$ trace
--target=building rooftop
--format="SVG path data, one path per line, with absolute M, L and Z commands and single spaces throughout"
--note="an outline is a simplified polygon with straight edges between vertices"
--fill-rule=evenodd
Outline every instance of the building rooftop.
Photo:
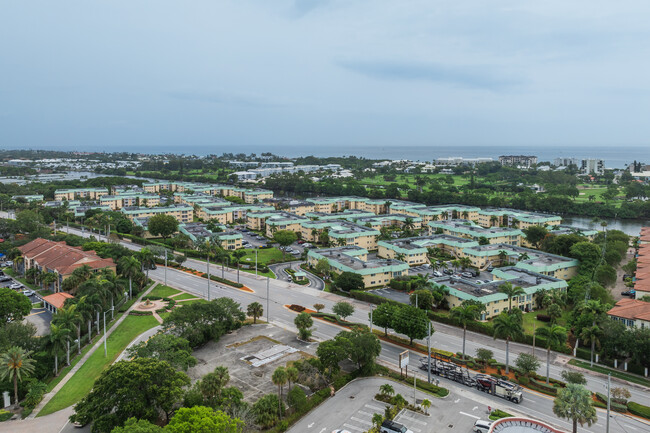
M 625 298 L 618 301 L 613 308 L 608 311 L 607 315 L 623 318 L 630 320 L 637 320 L 650 321 L 650 302 L 647 302 L 635 299 L 625 299 Z
M 367 254 L 367 250 L 353 246 L 346 246 L 342 247 L 314 250 L 310 250 L 308 254 L 318 258 L 320 257 L 328 259 L 332 265 L 344 271 L 353 271 L 363 274 L 369 274 L 378 272 L 395 271 L 402 271 L 408 269 L 409 265 L 401 261 L 393 259 L 373 259 L 365 261 L 357 257 L 363 255 Z
M 504 236 L 508 235 L 513 236 L 522 235 L 523 233 L 519 229 L 504 227 L 493 227 L 485 228 L 476 224 L 471 221 L 459 219 L 453 219 L 455 220 L 435 221 L 428 222 L 428 225 L 434 229 L 439 228 L 445 229 L 451 231 L 455 231 L 475 237 L 487 237 L 485 238 Z

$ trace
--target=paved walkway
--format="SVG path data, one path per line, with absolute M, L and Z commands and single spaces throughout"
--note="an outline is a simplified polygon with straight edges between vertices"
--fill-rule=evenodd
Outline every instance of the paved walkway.
M 100 338 L 95 344 L 56 386 L 50 392 L 46 394 L 41 402 L 35 407 L 33 411 L 26 419 L 33 419 L 54 396 L 70 379 L 81 367 L 94 352 L 103 345 L 103 338 Z M 159 284 L 155 281 L 150 288 L 140 296 L 140 297 L 111 327 L 107 332 L 106 337 L 110 336 L 113 331 L 123 322 L 133 308 L 138 305 L 140 298 L 150 292 L 150 291 Z

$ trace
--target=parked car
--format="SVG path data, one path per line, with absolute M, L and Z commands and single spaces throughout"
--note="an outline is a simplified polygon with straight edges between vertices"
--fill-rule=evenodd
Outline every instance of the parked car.
M 492 265 L 489 266 L 485 269 L 489 272 L 493 271 L 493 269 L 494 269 Z
M 385 420 L 381 426 L 380 433 L 413 433 L 412 431 L 401 424 L 390 420 Z
M 29 297 L 35 294 L 34 290 L 26 289 L 21 291 L 22 294 Z
M 463 272 L 460 274 L 464 277 L 469 278 L 471 278 L 475 276 L 470 272 Z
M 12 281 L 12 278 L 8 276 L 5 275 L 0 277 L 0 282 L 5 282 Z
M 292 253 L 294 250 L 290 247 L 286 247 L 285 252 L 290 253 Z
M 13 266 L 13 261 L 8 261 L 4 263 L 4 266 L 9 267 Z
M 475 423 L 473 428 L 473 432 L 478 433 L 487 433 L 491 427 L 492 423 L 491 421 L 486 421 L 478 419 Z
M 432 274 L 433 275 L 436 277 L 441 277 L 443 276 L 443 272 L 442 274 L 441 272 L 436 270 L 437 271 L 433 271 Z
M 621 295 L 625 296 L 629 296 L 634 297 L 636 293 L 637 292 L 633 289 L 629 290 L 628 290 L 621 292 Z
M 10 285 L 9 284 L 9 288 L 13 289 L 14 290 L 19 290 L 24 289 L 24 286 L 20 283 L 15 282 Z
M 478 280 L 474 281 L 479 285 L 484 284 L 483 280 Z
M 301 239 L 302 240 L 298 240 L 297 243 L 300 244 L 300 245 L 305 243 L 305 241 Z
M 290 253 L 295 256 L 299 256 L 302 254 L 300 253 L 302 252 L 298 251 L 295 250 Z
M 307 242 L 306 241 L 303 245 L 304 248 L 311 248 L 314 246 L 311 243 Z
M 447 275 L 453 275 L 454 273 L 454 271 L 450 269 L 447 269 L 443 270 L 443 273 Z
M 150 270 L 154 270 L 158 268 L 157 267 L 155 263 L 151 263 L 150 268 Z
M 625 274 L 622 276 L 622 280 L 625 281 L 626 279 L 630 279 L 634 276 L 629 274 Z
M 335 430 L 333 430 L 332 433 L 351 433 L 347 430 L 339 429 Z

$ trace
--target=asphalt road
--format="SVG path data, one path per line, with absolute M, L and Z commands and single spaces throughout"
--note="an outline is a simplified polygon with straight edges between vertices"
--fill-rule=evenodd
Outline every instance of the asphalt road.
M 241 272 L 240 278 L 241 282 L 256 292 L 249 293 L 211 282 L 211 297 L 220 296 L 228 296 L 245 305 L 253 301 L 261 302 L 267 311 L 267 283 L 269 288 L 268 304 L 271 309 L 271 320 L 289 329 L 294 329 L 293 323 L 294 313 L 286 309 L 282 305 L 295 304 L 311 307 L 315 303 L 323 303 L 329 311 L 336 302 L 343 300 L 350 302 L 355 306 L 355 312 L 349 320 L 365 323 L 369 323 L 369 311 L 372 305 L 280 280 L 269 279 Z M 434 322 L 435 332 L 432 336 L 431 346 L 453 352 L 462 351 L 462 329 Z M 494 358 L 501 362 L 505 362 L 505 341 L 495 340 L 484 335 L 467 331 L 466 353 L 474 354 L 477 348 L 488 348 L 494 352 Z M 202 296 L 207 296 L 207 280 L 179 271 L 168 269 L 168 283 L 190 291 Z M 650 405 L 650 393 L 646 388 L 626 385 L 612 377 L 612 386 L 626 386 L 632 394 L 632 400 L 645 405 Z M 562 363 L 570 358 L 565 355 L 552 352 L 550 373 L 551 377 L 559 379 L 562 371 L 566 368 Z M 587 386 L 590 390 L 605 393 L 608 379 L 587 372 Z M 339 332 L 340 328 L 318 321 L 315 338 L 330 339 Z M 510 362 L 513 363 L 518 353 L 532 351 L 531 346 L 515 343 L 510 343 Z M 204 262 L 188 259 L 184 266 L 205 270 L 206 266 Z M 150 276 L 163 282 L 163 271 L 160 267 L 154 271 L 150 271 Z M 534 353 L 542 360 L 546 360 L 546 351 L 538 347 Z M 236 280 L 236 271 L 229 269 L 225 271 L 225 278 Z M 221 275 L 221 266 L 211 264 L 211 271 L 216 275 Z M 537 373 L 544 374 L 546 366 L 544 362 Z M 124 245 L 133 249 L 141 247 L 127 242 Z M 398 357 L 394 357 L 391 362 L 396 365 Z
M 278 280 L 289 281 L 289 276 L 284 270 L 290 268 L 296 271 L 301 271 L 306 273 L 306 277 L 309 281 L 309 284 L 305 286 L 321 291 L 325 289 L 325 284 L 323 280 L 317 277 L 309 272 L 307 272 L 300 268 L 301 262 L 286 262 L 288 263 L 283 263 L 271 265 L 268 266 L 273 272 L 276 276 Z

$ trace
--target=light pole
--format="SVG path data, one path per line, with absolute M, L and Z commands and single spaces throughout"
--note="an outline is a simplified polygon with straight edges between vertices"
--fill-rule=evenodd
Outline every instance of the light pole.
M 369 326 L 371 334 L 373 331 L 373 318 L 372 320 L 373 314 L 373 306 L 374 305 L 370 304 L 370 312 L 369 316 L 370 322 Z
M 255 249 L 255 271 L 256 277 L 258 274 L 258 251 L 259 250 Z
M 427 348 L 428 357 L 427 360 L 428 383 L 431 383 L 431 347 L 430 343 L 431 331 L 431 323 L 429 320 L 428 325 Z
M 165 263 L 164 274 L 165 286 L 167 286 L 167 261 L 168 259 L 167 250 L 165 247 Z
M 269 299 L 269 290 L 270 278 L 271 277 L 267 276 L 267 323 L 270 323 L 270 316 Z
M 106 315 L 107 311 L 105 311 L 104 314 L 103 318 L 104 334 L 104 347 L 105 357 L 107 357 L 107 345 L 106 326 Z M 114 309 L 112 306 L 111 311 L 111 313 Z
M 209 248 L 206 255 L 207 257 L 207 276 L 208 280 L 207 285 L 207 295 L 208 301 L 212 300 L 210 298 L 210 253 Z
M 607 410 L 606 429 L 606 433 L 609 433 L 610 421 L 610 399 L 611 377 L 611 373 L 608 373 L 607 394 Z

